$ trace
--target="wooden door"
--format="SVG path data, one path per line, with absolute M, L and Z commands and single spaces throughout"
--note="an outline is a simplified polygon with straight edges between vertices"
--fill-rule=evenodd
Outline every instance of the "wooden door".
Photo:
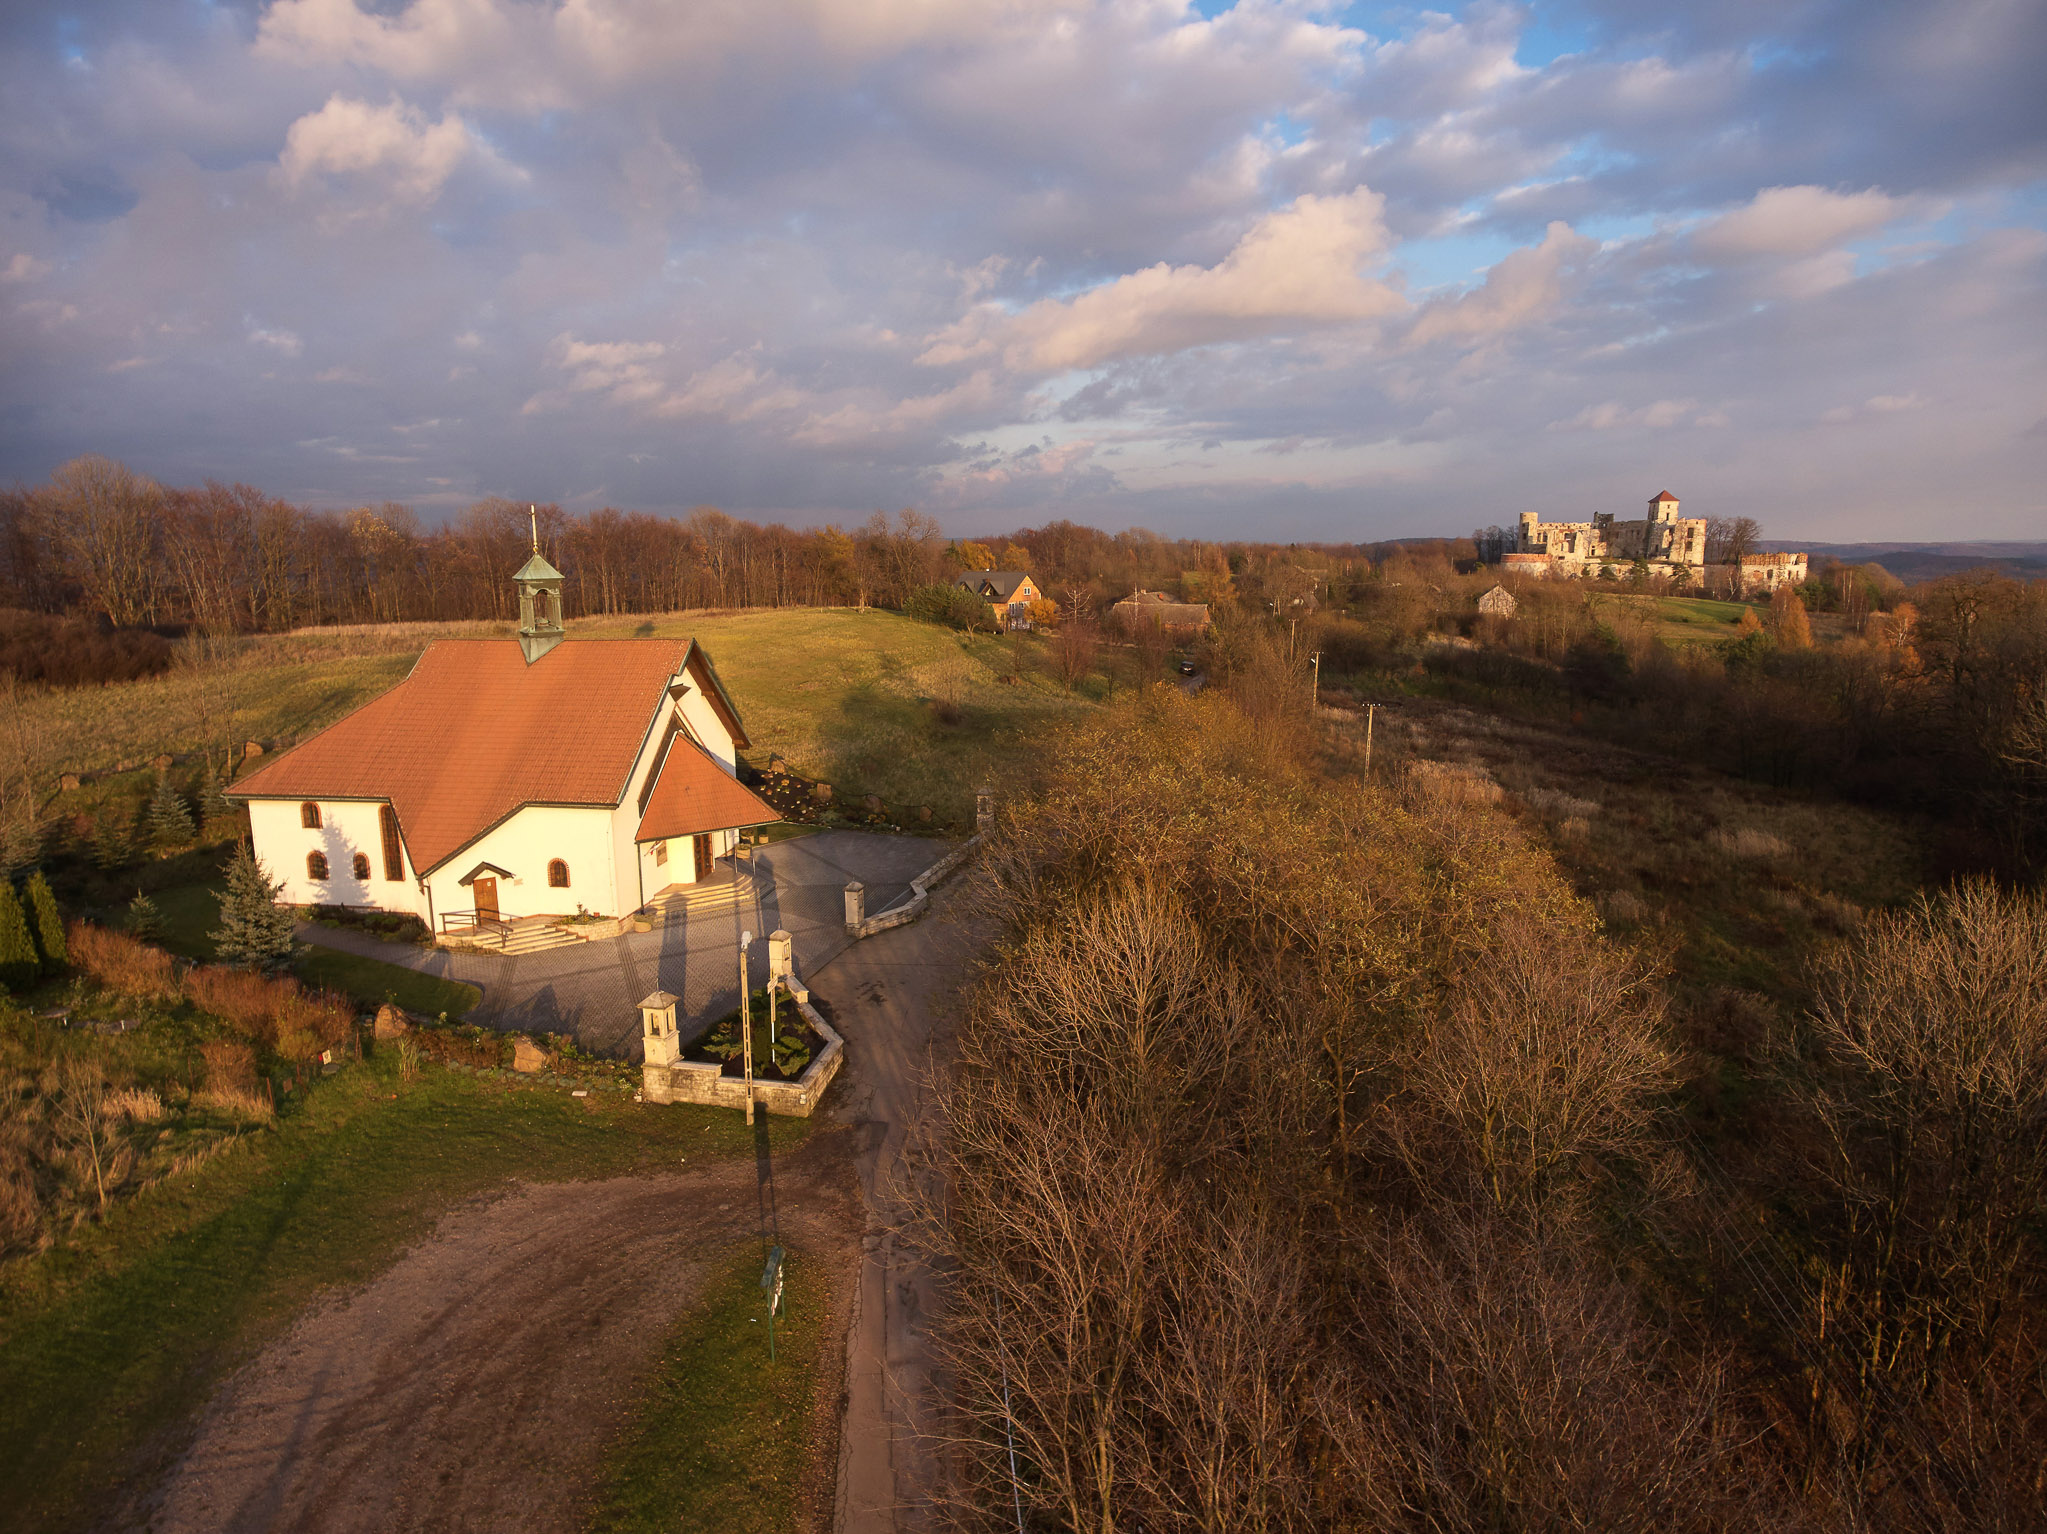
M 695 879 L 700 882 L 708 878 L 712 872 L 713 858 L 711 847 L 711 838 L 709 834 L 700 834 L 693 837 Z
M 499 916 L 497 886 L 495 877 L 478 876 L 472 885 L 476 916 L 479 923 L 488 920 L 497 920 Z

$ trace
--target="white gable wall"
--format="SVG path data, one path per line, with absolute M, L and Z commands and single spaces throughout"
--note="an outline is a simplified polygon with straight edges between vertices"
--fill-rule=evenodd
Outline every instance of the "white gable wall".
M 248 803 L 254 852 L 272 879 L 284 881 L 284 901 L 298 905 L 355 905 L 416 914 L 424 920 L 428 910 L 408 855 L 404 854 L 404 878 L 387 882 L 383 869 L 380 801 L 317 801 L 323 823 L 318 830 L 301 825 L 301 800 L 254 799 Z M 307 855 L 316 850 L 326 855 L 330 878 L 324 883 L 313 882 L 307 871 Z M 360 852 L 370 859 L 370 879 L 359 882 L 353 875 L 353 857 Z
M 579 904 L 596 915 L 619 915 L 639 904 L 635 890 L 619 890 L 611 834 L 613 813 L 609 808 L 527 806 L 436 869 L 429 880 L 436 920 L 448 913 L 475 909 L 472 889 L 458 882 L 481 863 L 492 863 L 512 876 L 498 876 L 498 905 L 503 919 L 537 915 L 574 915 Z M 569 887 L 555 889 L 548 884 L 548 861 L 559 858 L 568 864 Z

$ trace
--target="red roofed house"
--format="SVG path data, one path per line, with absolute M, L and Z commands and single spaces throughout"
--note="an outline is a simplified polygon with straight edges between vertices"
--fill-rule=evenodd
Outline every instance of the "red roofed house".
M 668 887 L 699 882 L 737 843 L 740 830 L 780 818 L 736 777 L 738 748 L 750 745 L 731 699 L 694 640 L 567 640 L 561 627 L 560 576 L 537 547 L 518 575 L 522 621 L 518 639 L 441 641 L 428 647 L 403 683 L 237 783 L 230 794 L 248 802 L 255 850 L 290 903 L 365 906 L 417 914 L 434 931 L 529 915 L 626 914 Z

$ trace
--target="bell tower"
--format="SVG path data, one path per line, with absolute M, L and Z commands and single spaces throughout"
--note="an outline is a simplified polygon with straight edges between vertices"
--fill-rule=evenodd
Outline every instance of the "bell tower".
M 519 640 L 527 665 L 537 661 L 566 636 L 562 626 L 561 585 L 564 578 L 539 552 L 537 538 L 537 509 L 530 508 L 532 523 L 532 554 L 513 578 L 519 589 L 520 615 Z

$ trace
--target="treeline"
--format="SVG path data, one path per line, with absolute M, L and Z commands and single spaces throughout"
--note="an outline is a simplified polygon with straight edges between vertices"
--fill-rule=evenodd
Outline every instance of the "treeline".
M 408 506 L 387 503 L 340 512 L 309 511 L 245 485 L 162 486 L 106 458 L 85 457 L 61 467 L 47 485 L 0 494 L 0 607 L 85 617 L 121 628 L 191 626 L 215 633 L 277 631 L 313 624 L 508 619 L 517 611 L 511 577 L 529 555 L 532 523 L 526 503 L 480 500 L 441 526 L 429 526 Z M 857 526 L 804 529 L 750 523 L 705 506 L 680 517 L 613 509 L 574 513 L 549 503 L 536 509 L 542 549 L 564 574 L 567 615 L 804 605 L 904 605 L 916 590 L 967 568 L 1027 568 L 1068 611 L 1088 617 L 1137 587 L 1193 590 L 1282 606 L 1358 576 L 1369 549 L 1204 544 L 1134 530 L 1112 535 L 1063 521 L 974 545 L 949 541 L 934 521 L 913 511 L 875 515 Z
M 1299 749 L 1302 688 L 1254 644 L 1239 654 L 1230 699 L 1156 689 L 1050 745 L 1041 793 L 1014 811 L 987 856 L 988 913 L 1003 928 L 998 960 L 970 998 L 930 1139 L 925 1231 L 951 1275 L 938 1337 L 957 1394 L 947 1493 L 969 1527 L 1233 1531 L 2011 1530 L 2037 1528 L 2047 1439 L 2041 1374 L 2041 1201 L 2047 1181 L 2047 905 L 1974 886 L 1886 917 L 1827 954 L 1775 1067 L 1745 1084 L 1744 1154 L 1734 1166 L 1688 1131 L 1682 1107 L 1696 1072 L 1655 961 L 1609 939 L 1548 858 L 1499 810 L 1435 798 L 1426 774 L 1383 785 L 1326 773 Z

